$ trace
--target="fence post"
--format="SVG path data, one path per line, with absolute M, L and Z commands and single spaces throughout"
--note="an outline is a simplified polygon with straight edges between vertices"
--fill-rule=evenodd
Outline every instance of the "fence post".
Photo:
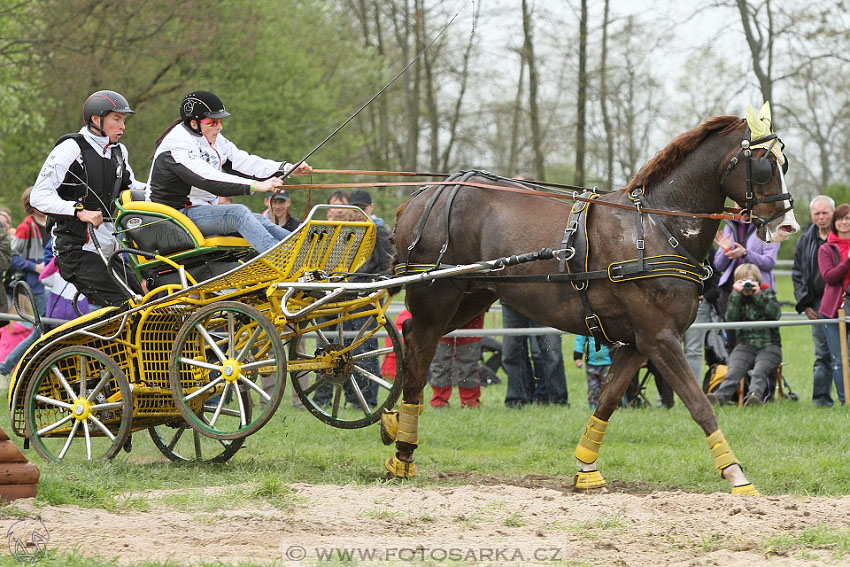
M 846 313 L 843 305 L 838 311 L 839 327 L 839 331 L 841 346 L 840 345 L 842 361 L 843 381 L 845 397 L 845 403 L 848 403 L 848 394 L 850 394 L 850 369 L 848 369 L 848 357 L 847 336 Z

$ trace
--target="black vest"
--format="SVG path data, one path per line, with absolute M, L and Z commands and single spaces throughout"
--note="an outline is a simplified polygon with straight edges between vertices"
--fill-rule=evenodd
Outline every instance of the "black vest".
M 57 141 L 54 147 L 68 139 L 73 139 L 80 147 L 82 160 L 75 160 L 71 165 L 62 183 L 57 189 L 59 196 L 64 200 L 81 203 L 86 210 L 101 211 L 105 220 L 111 218 L 115 200 L 122 189 L 130 188 L 130 177 L 119 146 L 113 146 L 111 158 L 103 157 L 87 142 L 82 134 L 76 133 L 63 136 Z M 74 216 L 51 215 L 51 219 L 55 222 L 54 234 L 55 238 L 54 248 L 57 254 L 80 248 L 88 241 L 87 227 Z

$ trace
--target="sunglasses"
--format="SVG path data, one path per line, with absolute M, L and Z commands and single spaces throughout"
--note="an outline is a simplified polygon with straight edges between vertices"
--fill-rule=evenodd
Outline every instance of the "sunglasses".
M 219 126 L 223 120 L 219 119 L 206 118 L 201 120 L 201 124 L 207 126 L 213 127 L 218 126 Z

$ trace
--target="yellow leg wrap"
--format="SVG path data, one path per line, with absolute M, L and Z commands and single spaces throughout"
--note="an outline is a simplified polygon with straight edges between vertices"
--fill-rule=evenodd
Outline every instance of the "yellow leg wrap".
M 405 462 L 399 459 L 397 453 L 385 461 L 385 467 L 389 474 L 390 478 L 413 478 L 416 473 L 415 463 L 411 460 L 410 462 Z
M 398 415 L 398 426 L 396 440 L 414 445 L 418 445 L 418 418 L 424 408 L 424 404 L 410 404 L 402 403 Z
M 411 425 L 404 421 L 410 419 L 411 413 L 413 418 L 412 427 L 412 431 L 415 439 L 418 434 L 418 415 L 421 415 L 424 409 L 424 404 L 408 404 L 402 403 L 401 411 L 389 411 L 385 410 L 381 417 L 380 424 L 381 438 L 383 445 L 389 445 L 398 440 L 404 441 L 413 444 L 418 444 L 418 440 L 412 441 L 405 439 L 399 439 L 399 433 L 400 421 L 406 424 L 402 426 L 402 430 L 410 431 Z M 400 414 L 410 417 L 400 417 Z
M 731 465 L 739 463 L 730 448 L 721 431 L 719 429 L 705 438 L 708 444 L 715 462 L 715 466 L 722 476 L 722 471 Z
M 734 496 L 735 494 L 751 496 L 760 496 L 760 494 L 751 482 L 747 484 L 733 487 L 731 492 Z
M 592 415 L 581 438 L 575 451 L 575 456 L 579 461 L 589 464 L 596 461 L 602 441 L 604 435 L 607 428 L 608 422 L 599 419 Z
M 593 471 L 579 471 L 574 478 L 574 487 L 578 490 L 590 490 L 604 487 L 606 483 L 603 477 L 597 469 Z

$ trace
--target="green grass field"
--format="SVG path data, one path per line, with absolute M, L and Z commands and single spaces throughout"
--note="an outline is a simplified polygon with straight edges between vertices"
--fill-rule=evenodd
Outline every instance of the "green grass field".
M 393 450 L 380 444 L 377 426 L 352 431 L 333 428 L 292 407 L 288 392 L 275 418 L 262 430 L 249 438 L 239 453 L 225 465 L 182 465 L 169 462 L 158 452 L 144 431 L 133 434 L 133 450 L 111 461 L 86 464 L 46 464 L 30 449 L 24 454 L 41 468 L 38 502 L 53 504 L 69 503 L 111 509 L 136 508 L 150 505 L 128 494 L 141 489 L 163 489 L 255 483 L 244 491 L 262 490 L 284 494 L 287 483 L 383 483 L 383 461 Z M 584 373 L 571 363 L 572 335 L 564 336 L 570 407 L 527 407 L 518 411 L 504 408 L 505 383 L 484 388 L 481 409 L 426 410 L 420 420 L 420 448 L 416 454 L 419 476 L 410 483 L 421 485 L 460 483 L 480 474 L 519 478 L 529 474 L 550 475 L 568 483 L 576 470 L 573 451 L 590 413 L 586 405 Z M 759 408 L 721 408 L 718 413 L 720 426 L 751 479 L 764 494 L 850 495 L 850 441 L 847 434 L 848 410 L 840 406 L 824 410 L 811 405 L 811 340 L 808 326 L 784 328 L 785 374 L 801 401 L 780 400 Z M 728 491 L 727 483 L 718 477 L 702 433 L 679 400 L 671 410 L 652 407 L 620 410 L 614 414 L 598 461 L 605 478 L 637 489 L 677 489 L 700 492 Z M 780 281 L 780 299 L 790 298 L 790 281 Z M 0 415 L 5 430 L 10 431 L 8 407 Z M 652 384 L 647 395 L 654 402 L 656 394 Z

